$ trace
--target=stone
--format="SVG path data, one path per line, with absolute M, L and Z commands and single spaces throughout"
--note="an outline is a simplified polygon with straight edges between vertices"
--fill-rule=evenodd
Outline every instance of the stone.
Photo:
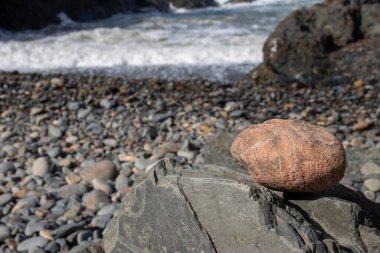
M 112 215 L 115 211 L 116 210 L 116 206 L 112 204 L 108 205 L 106 205 L 100 209 L 97 213 L 98 216 L 100 216 L 107 215 L 105 216 L 111 215 L 112 217 Z
M 106 109 L 109 109 L 113 107 L 114 106 L 114 102 L 107 99 L 101 99 L 100 102 L 100 106 Z
M 51 234 L 51 231 L 47 229 L 41 229 L 39 232 L 39 236 L 43 237 L 44 238 L 49 240 L 53 240 L 54 239 Z
M 50 169 L 50 166 L 49 161 L 47 157 L 39 157 L 34 161 L 32 169 L 34 175 L 42 177 L 48 173 L 49 173 Z
M 49 135 L 55 138 L 60 138 L 62 135 L 62 131 L 57 127 L 53 125 L 49 125 L 48 129 L 49 133 Z
M 84 230 L 84 231 L 79 232 L 77 236 L 77 241 L 78 245 L 79 245 L 84 242 L 87 242 L 92 240 L 92 231 L 88 230 Z
M 105 145 L 108 146 L 112 147 L 114 148 L 118 146 L 116 145 L 118 145 L 116 140 L 114 139 L 105 139 L 104 142 Z
M 3 193 L 5 194 L 0 195 L 0 206 L 4 206 L 5 205 L 11 201 L 13 199 L 12 194 L 8 193 Z
M 92 109 L 93 108 L 87 108 L 85 109 L 79 109 L 78 113 L 77 114 L 77 118 L 79 119 L 83 119 L 85 118 L 91 113 Z
M 211 136 L 206 139 L 205 148 L 204 155 L 205 153 L 204 162 L 207 164 L 224 164 L 222 165 L 233 167 L 235 163 L 233 159 L 230 154 L 231 146 L 236 136 L 237 135 L 230 133 L 226 132 L 222 132 L 215 135 Z
M 73 253 L 104 253 L 103 247 L 99 241 L 95 241 L 91 243 L 83 243 L 79 245 L 74 247 L 70 252 Z
M 38 248 L 36 247 L 43 248 L 48 242 L 48 240 L 44 238 L 40 237 L 32 237 L 22 241 L 19 245 L 18 243 L 17 250 L 20 251 L 27 251 L 33 248 Z
M 81 171 L 80 175 L 86 182 L 91 183 L 93 179 L 97 177 L 98 178 L 105 180 L 113 179 L 117 176 L 117 172 L 116 165 L 112 162 L 107 160 L 103 160 L 87 167 Z
M 38 107 L 32 107 L 30 111 L 30 116 L 33 116 L 42 112 L 44 110 L 42 108 Z
M 94 189 L 102 191 L 108 195 L 110 195 L 113 191 L 111 187 L 108 183 L 103 180 L 99 178 L 95 178 L 92 180 L 92 184 Z
M 72 111 L 77 111 L 80 107 L 80 106 L 79 102 L 71 102 L 67 103 L 67 108 Z
M 60 248 L 60 247 L 56 242 L 52 241 L 50 242 L 46 245 L 44 249 L 47 251 L 52 253 L 59 252 Z
M 65 185 L 61 187 L 58 189 L 58 193 L 61 198 L 68 199 L 72 196 L 81 196 L 86 193 L 87 193 L 88 189 L 88 188 L 85 184 L 81 183 L 77 184 L 73 184 Z
M 65 181 L 69 184 L 76 184 L 80 182 L 81 181 L 81 177 L 78 175 L 74 173 L 71 173 L 66 176 L 65 177 Z
M 369 190 L 365 190 L 364 192 L 364 196 L 368 199 L 372 201 L 374 201 L 376 197 L 376 195 L 373 191 Z
M 2 132 L 0 135 L 0 143 L 4 142 L 8 140 L 16 134 L 10 131 L 5 131 L 7 132 Z
M 137 159 L 134 163 L 136 168 L 141 169 L 139 170 L 144 170 L 150 165 L 156 162 L 155 160 L 146 159 L 140 158 L 141 159 Z
M 380 166 L 377 164 L 372 160 L 368 161 L 361 167 L 360 172 L 364 175 L 376 174 L 380 174 Z
M 7 173 L 9 171 L 14 171 L 15 169 L 14 165 L 12 164 L 14 163 L 8 162 L 4 162 L 0 164 L 0 174 L 3 173 Z
M 74 163 L 69 159 L 63 159 L 59 161 L 59 165 L 63 167 L 69 168 Z
M 380 204 L 380 195 L 379 193 L 376 197 L 375 201 L 373 202 L 378 203 Z
M 81 229 L 85 226 L 86 222 L 85 221 L 81 221 L 81 222 L 69 224 L 64 225 L 57 228 L 51 232 L 51 234 L 53 237 L 54 238 L 64 238 L 72 233 Z
M 272 119 L 261 124 L 253 125 L 242 132 L 235 138 L 231 148 L 231 153 L 236 160 L 248 168 L 251 175 L 257 182 L 272 189 L 295 192 L 315 192 L 327 190 L 336 186 L 339 181 L 343 178 L 346 165 L 345 152 L 341 143 L 331 134 L 323 128 L 298 120 L 288 120 Z
M 59 147 L 54 147 L 56 148 L 49 149 L 47 152 L 48 156 L 51 158 L 55 158 L 62 154 L 62 149 Z
M 356 131 L 362 131 L 367 129 L 373 125 L 375 123 L 372 120 L 368 119 L 366 120 L 360 120 L 355 124 L 353 126 L 353 130 Z
M 133 188 L 124 199 L 122 205 L 108 225 L 104 233 L 103 247 L 105 252 L 127 252 L 130 248 L 137 252 L 159 252 L 163 247 L 168 252 L 274 252 L 338 252 L 342 251 L 357 252 L 376 252 L 380 250 L 379 206 L 347 188 L 340 185 L 327 192 L 319 193 L 286 193 L 276 192 L 252 182 L 248 174 L 218 165 L 206 165 L 201 169 L 170 159 L 165 159 L 158 162 L 156 166 L 150 170 L 145 181 Z
M 242 116 L 245 112 L 244 110 L 237 110 L 230 112 L 229 116 L 233 118 L 237 118 Z
M 72 136 L 68 136 L 65 141 L 68 143 L 73 144 L 75 144 L 77 142 L 78 138 L 79 137 L 75 136 L 71 135 Z
M 242 103 L 238 102 L 227 102 L 224 107 L 224 111 L 229 112 L 240 109 L 241 107 L 242 109 Z
M 27 223 L 24 234 L 29 237 L 33 235 L 33 234 L 42 230 L 46 227 L 46 224 L 42 223 L 44 222 L 36 221 L 31 221 Z
M 11 231 L 9 227 L 5 225 L 0 224 L 0 242 L 4 242 L 3 241 L 11 236 Z
M 195 153 L 191 151 L 181 150 L 180 149 L 177 153 L 178 156 L 183 157 L 189 160 L 190 161 L 194 159 L 195 155 Z
M 279 24 L 266 40 L 263 49 L 263 63 L 258 66 L 250 73 L 251 77 L 259 83 L 286 83 L 297 82 L 306 85 L 331 85 L 347 83 L 344 74 L 356 71 L 361 68 L 353 66 L 349 63 L 369 64 L 367 59 L 363 57 L 363 51 L 370 52 L 371 50 L 363 49 L 361 42 L 367 42 L 380 34 L 379 17 L 380 4 L 375 1 L 333 0 L 316 3 L 308 8 L 304 8 L 293 11 L 283 20 Z M 368 68 L 364 76 L 369 76 L 373 72 Z M 347 64 L 351 65 L 350 70 L 345 72 L 344 69 Z M 355 47 L 360 49 L 354 54 L 350 49 Z M 336 57 L 337 52 L 347 56 L 345 57 Z M 377 41 L 374 48 L 379 48 Z
M 369 178 L 364 181 L 364 186 L 370 190 L 374 192 L 376 192 L 380 191 L 380 179 L 374 178 Z
M 125 190 L 128 186 L 128 182 L 129 180 L 127 176 L 123 174 L 118 174 L 120 175 L 116 178 L 115 183 L 115 187 L 117 191 L 121 192 Z
M 97 209 L 100 205 L 101 204 L 105 204 L 110 203 L 110 200 L 107 194 L 100 190 L 94 190 L 84 195 L 82 200 L 86 207 L 87 207 L 90 209 Z
M 379 12 L 380 14 L 380 2 L 373 1 L 374 3 L 375 4 L 371 4 L 363 5 L 363 6 L 361 10 L 362 23 L 361 24 L 361 29 L 365 34 L 368 37 L 380 37 L 380 18 L 378 14 Z

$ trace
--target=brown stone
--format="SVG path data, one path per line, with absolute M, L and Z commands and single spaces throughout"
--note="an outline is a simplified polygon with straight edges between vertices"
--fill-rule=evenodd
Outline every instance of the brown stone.
M 346 164 L 345 152 L 341 143 L 331 134 L 323 128 L 298 120 L 288 120 L 272 119 L 261 124 L 253 125 L 242 132 L 237 136 L 232 145 L 231 152 L 235 159 L 247 166 L 252 177 L 259 183 L 273 189 L 294 192 L 316 192 L 331 189 L 343 178 Z
M 115 164 L 112 162 L 107 160 L 103 160 L 87 167 L 81 171 L 80 175 L 86 182 L 91 183 L 94 178 L 99 178 L 105 180 L 114 179 L 117 175 L 117 170 Z
M 360 119 L 362 120 L 358 120 L 358 122 L 353 126 L 353 130 L 356 131 L 362 131 L 367 129 L 371 127 L 374 123 L 371 119 L 364 119 L 366 120 Z

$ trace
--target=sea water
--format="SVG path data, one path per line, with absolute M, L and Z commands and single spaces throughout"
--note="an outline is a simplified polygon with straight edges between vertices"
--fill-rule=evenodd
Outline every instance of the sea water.
M 238 79 L 242 77 L 262 61 L 262 47 L 267 37 L 275 28 L 277 24 L 293 10 L 304 6 L 308 6 L 316 1 L 306 0 L 258 0 L 252 3 L 234 4 L 226 4 L 223 0 L 219 0 L 221 7 L 217 7 L 194 10 L 173 9 L 170 13 L 153 12 L 136 14 L 119 14 L 107 19 L 89 23 L 79 23 L 69 20 L 63 12 L 59 16 L 62 21 L 60 25 L 53 25 L 39 31 L 30 31 L 19 33 L 0 31 L 0 71 L 63 73 L 78 72 L 100 73 L 110 75 L 123 75 L 132 78 L 145 78 L 156 77 L 164 79 L 185 79 L 198 77 L 218 81 L 229 81 Z

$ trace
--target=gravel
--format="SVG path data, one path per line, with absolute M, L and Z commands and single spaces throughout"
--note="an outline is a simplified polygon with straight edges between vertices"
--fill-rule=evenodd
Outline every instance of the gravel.
M 138 80 L 112 77 L 77 75 L 54 75 L 0 73 L 0 241 L 1 249 L 26 250 L 33 246 L 48 252 L 66 252 L 81 243 L 100 239 L 104 228 L 125 195 L 133 185 L 144 179 L 147 168 L 162 157 L 174 157 L 193 163 L 203 163 L 204 143 L 208 138 L 222 131 L 237 132 L 249 125 L 273 118 L 286 118 L 301 119 L 325 127 L 342 141 L 345 148 L 371 149 L 380 146 L 379 108 L 380 100 L 378 86 L 366 84 L 356 88 L 353 83 L 346 86 L 312 88 L 293 85 L 278 87 L 266 85 L 253 85 L 245 81 L 232 84 L 214 83 L 205 80 L 163 81 L 154 79 Z M 344 178 L 342 183 L 354 190 L 361 191 L 371 200 L 380 203 L 379 182 L 380 158 L 363 164 L 360 174 Z

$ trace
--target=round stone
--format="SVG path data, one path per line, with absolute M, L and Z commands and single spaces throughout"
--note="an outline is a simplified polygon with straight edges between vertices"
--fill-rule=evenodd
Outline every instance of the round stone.
M 14 165 L 12 164 L 14 163 L 8 162 L 3 162 L 5 163 L 1 163 L 0 166 L 0 173 L 5 173 L 9 171 L 14 171 L 15 169 Z
M 110 203 L 110 200 L 107 194 L 102 191 L 98 190 L 94 190 L 89 193 L 85 194 L 83 197 L 83 203 L 86 204 L 84 205 L 90 209 L 95 209 L 100 206 L 99 205 L 99 204 L 104 203 Z
M 367 190 L 365 192 L 364 190 L 364 194 L 366 198 L 372 201 L 374 201 L 376 197 L 375 193 L 373 191 Z
M 92 184 L 94 188 L 94 189 L 102 191 L 108 195 L 110 195 L 113 191 L 111 187 L 108 183 L 103 180 L 99 178 L 95 178 L 92 180 Z
M 81 174 L 80 175 L 86 182 L 91 183 L 94 178 L 98 178 L 104 180 L 114 179 L 117 175 L 117 170 L 115 165 L 113 162 L 106 160 L 102 161 L 101 161 L 89 166 L 82 170 Z
M 87 192 L 88 191 L 88 187 L 84 184 L 81 183 L 77 184 L 73 184 L 65 185 L 61 187 L 58 189 L 58 193 L 61 198 L 68 199 L 72 196 L 81 196 Z
M 49 162 L 47 158 L 45 157 L 39 157 L 34 161 L 32 169 L 34 175 L 43 177 L 46 173 L 50 172 L 49 171 Z
M 323 128 L 298 120 L 287 120 L 273 119 L 260 124 L 254 125 L 246 129 L 237 136 L 234 141 L 231 148 L 231 153 L 236 160 L 246 166 L 254 180 L 267 187 L 278 190 L 293 192 L 316 192 L 331 189 L 343 178 L 346 164 L 345 152 L 341 143 L 331 134 Z
M 367 162 L 361 167 L 361 173 L 364 175 L 376 174 L 380 174 L 380 166 L 375 163 L 375 162 L 371 160 Z
M 5 240 L 6 239 L 10 237 L 11 233 L 11 232 L 10 228 L 5 225 L 1 225 L 0 223 L 0 242 Z
M 116 190 L 120 192 L 124 190 L 128 187 L 128 177 L 123 174 L 120 174 L 116 179 L 115 186 Z
M 32 237 L 23 241 L 17 246 L 17 250 L 20 251 L 27 251 L 31 249 L 43 248 L 48 242 L 48 240 L 44 238 L 40 237 Z
M 374 192 L 376 192 L 380 190 L 380 179 L 374 178 L 369 178 L 364 181 L 364 186 L 368 189 Z

